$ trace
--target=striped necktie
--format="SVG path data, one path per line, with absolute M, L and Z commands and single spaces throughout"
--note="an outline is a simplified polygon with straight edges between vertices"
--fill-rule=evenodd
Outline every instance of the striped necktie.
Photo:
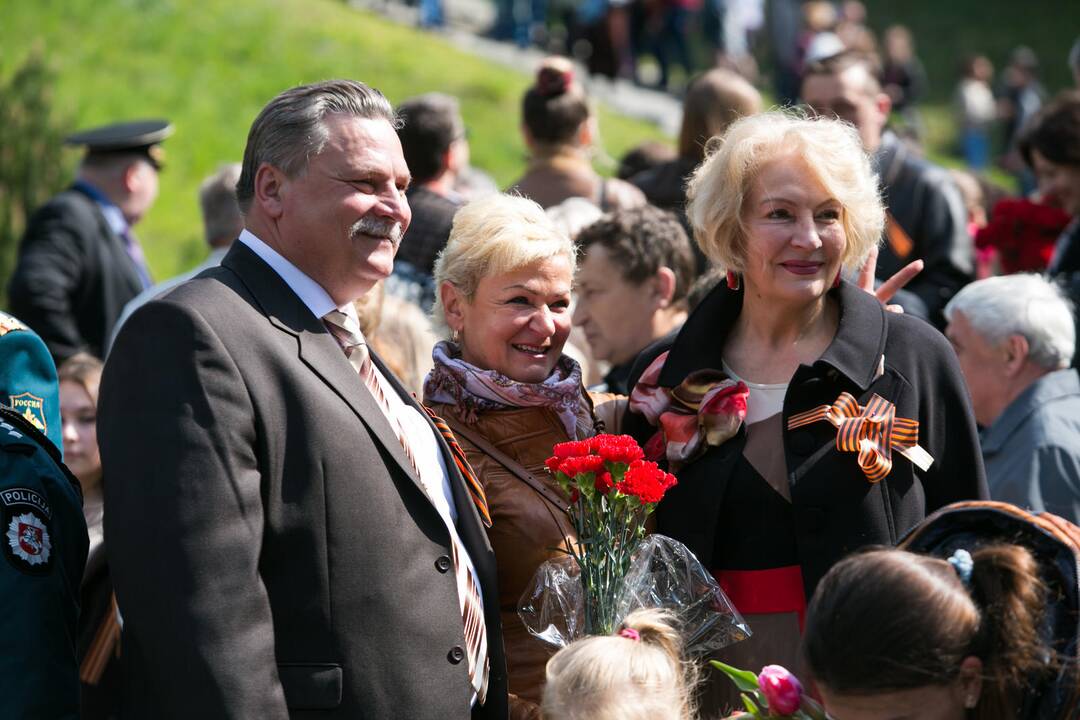
M 470 465 L 464 452 L 447 423 L 426 405 L 420 405 L 430 417 L 435 426 L 446 442 L 469 491 L 471 497 L 483 523 L 488 528 L 492 527 L 492 522 L 484 488 Z
M 450 527 L 451 551 L 459 599 L 459 606 L 463 621 L 469 679 L 477 695 L 477 702 L 482 705 L 485 701 L 489 677 L 489 661 L 483 605 L 476 581 L 468 564 L 461 559 L 464 549 L 455 529 Z M 417 478 L 423 481 L 405 433 L 387 400 L 357 322 L 339 310 L 334 310 L 323 317 L 327 329 L 335 339 L 382 410 L 394 431 Z M 469 476 L 480 487 L 470 469 Z M 472 484 L 468 482 L 470 494 L 474 494 Z M 482 503 L 485 511 L 487 507 L 485 497 Z M 482 513 L 489 525 L 489 517 Z M 481 498 L 484 491 L 480 488 Z

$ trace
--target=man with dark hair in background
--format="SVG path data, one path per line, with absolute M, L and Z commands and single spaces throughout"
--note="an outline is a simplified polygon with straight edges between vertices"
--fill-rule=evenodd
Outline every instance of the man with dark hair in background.
M 67 138 L 67 144 L 87 146 L 74 184 L 37 210 L 29 221 L 19 249 L 18 260 L 8 290 L 11 311 L 40 335 L 57 363 L 83 350 L 101 358 L 105 345 L 125 304 L 153 283 L 141 247 L 131 230 L 152 207 L 158 193 L 158 175 L 164 157 L 159 143 L 173 132 L 169 122 L 153 120 L 112 125 L 81 132 Z
M 686 319 L 686 296 L 694 278 L 694 257 L 682 224 L 674 214 L 647 205 L 637 208 L 616 211 L 604 216 L 580 232 L 576 238 L 582 257 L 578 274 L 573 323 L 584 331 L 594 358 L 611 364 L 601 390 L 628 395 L 630 390 L 627 383 L 633 363 L 639 352 L 654 341 L 678 329 Z
M 394 274 L 387 282 L 387 291 L 418 303 L 426 312 L 434 302 L 433 268 L 436 257 L 446 244 L 455 212 L 462 203 L 453 188 L 459 172 L 469 165 L 469 149 L 457 99 L 441 93 L 429 93 L 405 101 L 398 106 L 398 114 L 403 122 L 398 132 L 406 162 L 414 180 L 406 195 L 414 215 L 395 262 Z
M 974 278 L 974 246 L 966 228 L 967 212 L 960 192 L 946 170 L 920 157 L 886 128 L 892 102 L 877 80 L 875 59 L 863 54 L 847 51 L 810 64 L 806 69 L 802 85 L 802 100 L 816 112 L 852 123 L 858 131 L 865 149 L 871 153 L 888 211 L 885 241 L 881 248 L 876 271 L 878 280 L 887 279 L 913 260 L 924 260 L 924 270 L 893 299 L 908 312 L 943 328 L 942 308 L 958 290 Z

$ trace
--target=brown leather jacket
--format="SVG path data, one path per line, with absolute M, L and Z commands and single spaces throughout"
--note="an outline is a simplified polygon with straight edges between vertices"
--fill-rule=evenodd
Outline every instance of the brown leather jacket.
M 530 635 L 517 614 L 517 604 L 540 564 L 561 554 L 553 548 L 565 545 L 566 539 L 576 540 L 567 512 L 568 499 L 544 467 L 544 460 L 551 455 L 553 445 L 570 439 L 556 413 L 548 408 L 537 407 L 483 412 L 472 425 L 466 422 L 455 406 L 435 403 L 428 406 L 450 426 L 484 486 L 493 523 L 487 531 L 497 562 L 499 596 L 509 679 L 511 720 L 535 720 L 540 718 L 539 705 L 543 689 L 546 663 L 555 649 Z M 594 427 L 577 427 L 578 438 L 590 437 L 599 432 L 618 433 L 626 400 L 616 395 L 585 393 L 581 402 L 591 405 Z M 469 434 L 478 435 L 528 471 L 543 488 L 543 493 L 514 474 L 468 439 Z

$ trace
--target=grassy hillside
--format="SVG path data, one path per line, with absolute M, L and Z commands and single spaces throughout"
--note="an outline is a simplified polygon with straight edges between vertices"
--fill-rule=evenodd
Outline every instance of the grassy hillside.
M 960 61 L 972 54 L 985 54 L 991 59 L 997 71 L 1003 69 L 1013 48 L 1019 45 L 1027 45 L 1035 50 L 1041 61 L 1041 77 L 1048 90 L 1053 92 L 1073 83 L 1065 62 L 1070 48 L 1080 35 L 1080 2 L 1066 0 L 865 0 L 870 24 L 879 33 L 891 24 L 900 23 L 910 28 L 914 34 L 917 52 L 927 69 L 930 83 L 929 92 L 931 99 L 948 102 L 956 84 Z
M 527 76 L 499 68 L 454 49 L 438 37 L 417 32 L 353 10 L 334 0 L 36 0 L 6 3 L 0 24 L 1 74 L 7 74 L 37 44 L 58 73 L 54 106 L 72 129 L 134 117 L 168 117 L 176 125 L 176 134 L 166 142 L 167 167 L 162 176 L 160 199 L 138 230 L 156 277 L 166 277 L 192 265 L 204 255 L 196 196 L 198 182 L 223 162 L 240 160 L 248 128 L 257 111 L 275 94 L 288 86 L 333 77 L 353 77 L 379 87 L 394 103 L 414 94 L 436 90 L 458 95 L 470 133 L 473 162 L 506 186 L 521 172 L 525 150 L 518 133 L 518 101 L 528 82 Z M 600 123 L 607 151 L 616 157 L 639 141 L 660 137 L 655 128 L 603 112 Z M 71 151 L 67 161 L 74 163 L 78 153 Z

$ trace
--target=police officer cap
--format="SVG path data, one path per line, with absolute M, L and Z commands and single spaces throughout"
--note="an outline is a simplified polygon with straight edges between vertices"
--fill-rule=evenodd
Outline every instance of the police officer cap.
M 13 316 L 0 312 L 0 402 L 12 408 L 40 430 L 62 451 L 62 434 L 60 417 L 58 380 L 56 367 L 46 346 L 39 336 Z
M 64 141 L 70 145 L 81 145 L 87 147 L 87 155 L 101 155 L 117 153 L 134 153 L 144 155 L 156 169 L 161 169 L 164 161 L 164 153 L 159 144 L 173 133 L 173 127 L 167 120 L 155 119 L 113 124 L 77 132 L 67 137 Z

